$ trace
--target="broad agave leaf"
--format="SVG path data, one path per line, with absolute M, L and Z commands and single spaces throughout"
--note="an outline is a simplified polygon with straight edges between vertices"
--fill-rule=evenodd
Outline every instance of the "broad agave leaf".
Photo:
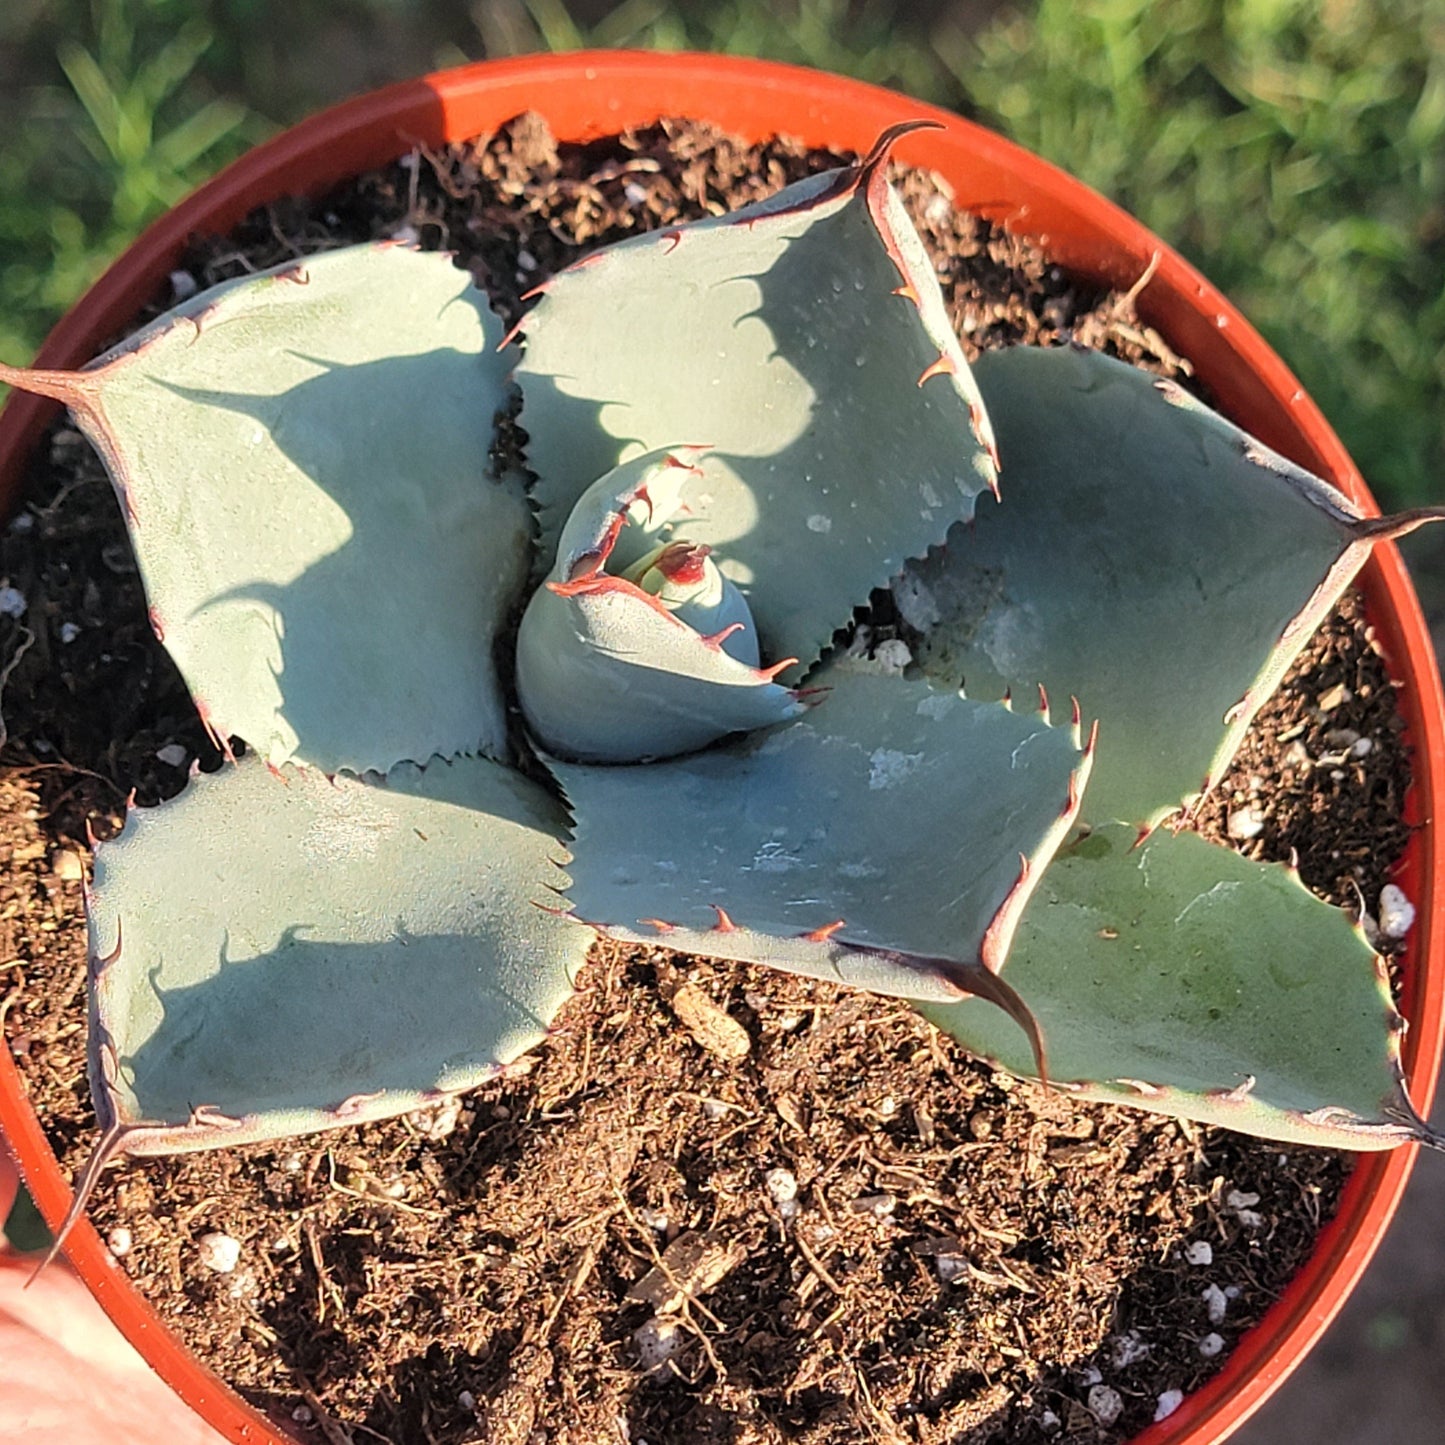
M 822 696 L 806 717 L 707 752 L 638 768 L 552 765 L 578 819 L 568 893 L 576 916 L 612 938 L 653 942 L 708 956 L 753 961 L 903 997 L 947 999 L 971 992 L 1002 1006 L 1021 1028 L 1025 1052 L 1040 1045 L 1027 1012 L 995 975 L 1029 891 L 1073 821 L 1091 758 L 1076 726 L 1051 727 L 1046 713 L 1022 714 L 845 662 L 814 675 Z
M 1133 828 L 1111 824 L 1072 841 L 1060 851 L 1022 912 L 1008 960 L 1008 978 L 1033 1011 L 1049 1044 L 1051 1081 L 1083 1097 L 1121 1103 L 1278 1139 L 1356 1149 L 1387 1149 L 1409 1138 L 1433 1143 L 1403 1089 L 1398 1052 L 1405 1022 L 1393 1008 L 1383 965 L 1350 918 L 1310 895 L 1290 868 L 1249 861 L 1192 833 L 1160 830 L 1138 847 Z M 975 1053 L 1015 1072 L 1030 1073 L 1033 1061 L 1008 1024 L 972 1002 L 920 1006 L 927 1017 Z
M 531 524 L 522 479 L 489 480 L 486 469 L 495 413 L 506 403 L 510 356 L 496 353 L 502 329 L 482 296 L 447 258 L 385 244 L 338 250 L 203 292 L 77 375 L 0 371 L 0 379 L 62 398 L 105 459 L 129 523 L 156 629 L 179 666 L 220 745 L 237 734 L 277 765 L 293 759 L 327 769 L 386 770 L 399 760 L 477 751 L 505 756 L 505 710 L 493 660 L 493 644 L 527 577 Z
M 254 754 L 215 775 L 198 774 L 182 794 L 159 808 L 132 811 L 120 836 L 97 847 L 89 923 L 94 988 L 91 1044 L 102 1120 L 130 1153 L 170 1152 L 252 1141 L 398 1114 L 438 1096 L 475 1086 L 540 1040 L 584 960 L 589 935 L 552 906 L 565 877 L 552 859 L 567 820 L 553 797 L 521 775 L 484 758 L 399 765 L 385 781 L 290 768 L 274 773 Z
M 894 131 L 863 164 L 813 177 L 756 206 L 678 229 L 640 236 L 596 253 L 545 283 L 539 304 L 522 321 L 527 347 L 518 371 L 546 558 L 581 494 L 623 460 L 662 448 L 703 445 L 697 514 L 678 524 L 674 536 L 712 547 L 720 570 L 741 588 L 756 618 L 765 657 L 799 661 L 791 681 L 814 662 L 868 594 L 972 511 L 974 497 L 996 479 L 988 424 L 921 244 L 882 172 Z
M 976 370 L 1003 457 L 1002 502 L 983 501 L 972 524 L 953 528 L 944 547 L 908 567 L 894 588 L 905 616 L 924 633 L 918 659 L 930 676 L 984 698 L 1041 684 L 1055 696 L 1078 696 L 1087 716 L 1099 719 L 1103 741 L 1086 808 L 1089 820 L 1152 826 L 1220 778 L 1258 708 L 1382 536 L 1400 535 L 1434 514 L 1365 519 L 1343 494 L 1267 449 L 1178 388 L 1094 351 L 1018 347 L 980 357 Z

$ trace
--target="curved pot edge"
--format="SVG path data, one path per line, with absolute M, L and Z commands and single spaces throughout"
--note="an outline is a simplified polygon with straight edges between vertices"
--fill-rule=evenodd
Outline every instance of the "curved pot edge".
M 799 68 L 738 58 L 617 51 L 489 61 L 398 84 L 333 107 L 248 153 L 150 228 L 111 268 L 51 334 L 37 359 L 40 365 L 80 365 L 113 338 L 158 289 L 193 230 L 223 230 L 263 200 L 291 191 L 314 191 L 389 160 L 410 147 L 484 132 L 525 108 L 539 109 L 567 138 L 583 138 L 671 114 L 696 114 L 755 139 L 777 132 L 862 151 L 884 126 L 902 117 L 937 119 L 946 129 L 909 137 L 900 155 L 944 174 L 972 206 L 1041 241 L 1068 267 L 1114 285 L 1129 285 L 1157 254 L 1157 270 L 1140 298 L 1140 311 L 1192 360 L 1230 414 L 1275 448 L 1322 473 L 1373 510 L 1373 501 L 1340 443 L 1292 375 L 1247 322 L 1194 268 L 1115 206 L 1062 172 L 985 129 L 887 90 Z M 1134 1445 L 1200 1445 L 1221 1440 L 1266 1399 L 1324 1329 L 1367 1264 L 1405 1186 L 1416 1150 L 1364 1156 L 1308 1263 L 1262 1322 L 1242 1338 L 1226 1366 L 1167 1420 L 1144 1431 Z M 1417 600 L 1396 550 L 1382 548 L 1361 576 L 1368 607 L 1396 673 L 1408 684 L 1402 698 L 1417 765 L 1412 822 L 1432 822 L 1445 780 L 1445 703 Z M 99 1300 L 180 1395 L 238 1438 L 286 1440 L 170 1337 L 129 1285 L 88 1222 L 72 1236 L 71 1258 Z M 1439 1070 L 1445 977 L 1427 978 L 1422 962 L 1436 949 L 1428 909 L 1423 908 L 1406 960 L 1407 1062 L 1418 1106 L 1427 1108 Z M 52 1225 L 69 1202 L 69 1187 L 48 1149 L 8 1054 L 0 1060 L 0 1103 L 24 1173 Z M 0 511 L 14 504 L 26 459 L 54 405 L 12 395 L 0 421 Z M 1412 898 L 1439 896 L 1445 880 L 1432 829 L 1423 829 L 1413 844 L 1400 878 Z

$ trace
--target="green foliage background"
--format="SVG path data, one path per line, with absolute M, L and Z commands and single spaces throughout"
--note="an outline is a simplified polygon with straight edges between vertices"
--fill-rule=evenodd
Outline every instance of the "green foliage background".
M 1289 362 L 1335 424 L 1384 503 L 1445 497 L 1445 0 L 919 0 L 893 8 L 873 0 L 300 0 L 6 0 L 0 29 L 0 358 L 25 359 L 58 315 L 141 226 L 214 169 L 274 129 L 344 95 L 434 66 L 476 57 L 591 44 L 710 49 L 784 59 L 860 76 L 978 116 L 1102 189 L 1183 251 L 1235 299 Z

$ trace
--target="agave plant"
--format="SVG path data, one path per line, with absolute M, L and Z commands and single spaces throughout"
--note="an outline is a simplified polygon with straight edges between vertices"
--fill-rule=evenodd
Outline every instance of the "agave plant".
M 1013 349 L 966 365 L 921 244 L 884 174 L 897 128 L 859 164 L 813 177 L 736 213 L 605 248 L 549 280 L 513 335 L 450 259 L 389 243 L 338 250 L 197 295 L 79 373 L 0 371 L 0 379 L 63 399 L 106 461 L 135 543 L 155 626 L 231 765 L 204 776 L 97 848 L 89 904 L 91 1078 L 103 1133 L 87 1175 L 111 1157 L 241 1144 L 397 1114 L 480 1083 L 544 1037 L 598 934 L 764 964 L 907 998 L 979 1056 L 1074 1092 L 1286 1139 L 1373 1149 L 1431 1137 L 1406 1097 L 1385 970 L 1351 917 L 1311 896 L 1290 868 L 1248 861 L 1182 827 L 1227 764 L 1251 718 L 1376 542 L 1428 518 L 1374 519 L 1167 383 L 1080 349 Z M 913 657 L 869 657 L 842 633 L 874 589 L 891 584 L 922 638 Z M 488 460 L 519 387 L 528 472 Z M 1056 726 L 1047 697 L 1072 700 Z

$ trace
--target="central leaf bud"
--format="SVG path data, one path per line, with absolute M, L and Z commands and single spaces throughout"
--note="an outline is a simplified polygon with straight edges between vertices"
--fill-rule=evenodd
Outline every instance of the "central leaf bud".
M 709 546 L 673 534 L 706 505 L 706 489 L 688 490 L 704 473 L 692 458 L 698 448 L 674 448 L 625 462 L 583 492 L 563 529 L 551 575 L 530 601 L 518 633 L 517 688 L 524 715 L 537 740 L 551 753 L 583 762 L 633 762 L 696 750 L 727 735 L 783 721 L 803 710 L 795 694 L 772 681 L 794 658 L 763 669 L 751 610 L 739 587 L 723 573 Z
M 711 643 L 723 648 L 730 656 L 750 667 L 757 667 L 760 657 L 757 635 L 746 599 L 712 560 L 712 550 L 708 545 L 679 539 L 655 549 L 622 574 L 626 579 L 635 582 L 642 592 L 657 599 L 672 614 Z

